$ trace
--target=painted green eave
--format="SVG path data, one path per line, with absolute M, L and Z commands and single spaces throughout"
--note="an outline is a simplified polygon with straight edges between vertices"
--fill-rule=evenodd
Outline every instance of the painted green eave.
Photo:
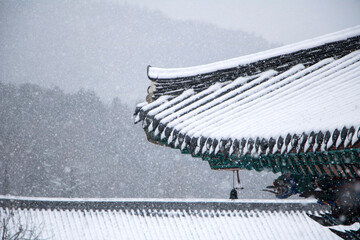
M 293 153 L 283 154 L 263 154 L 256 156 L 251 156 L 250 154 L 239 156 L 235 154 L 227 156 L 220 152 L 214 155 L 209 155 L 208 153 L 195 155 L 191 153 L 188 148 L 186 148 L 180 151 L 184 154 L 190 154 L 194 157 L 201 158 L 209 163 L 211 169 L 219 170 L 243 169 L 261 171 L 270 171 L 283 174 L 288 173 L 306 175 L 315 175 L 344 176 L 344 174 L 349 177 L 356 176 L 360 176 L 360 148 L 347 149 L 326 151 L 322 152 Z M 167 139 L 160 140 L 151 133 L 147 134 L 149 139 L 159 144 L 176 149 L 181 149 L 179 148 L 167 143 Z

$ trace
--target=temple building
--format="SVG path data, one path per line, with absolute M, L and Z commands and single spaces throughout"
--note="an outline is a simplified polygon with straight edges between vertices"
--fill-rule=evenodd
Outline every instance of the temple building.
M 182 152 L 207 161 L 212 169 L 237 171 L 242 170 L 270 171 L 282 174 L 265 190 L 282 199 L 295 195 L 306 198 L 315 197 L 319 203 L 328 207 L 328 211 L 317 216 L 309 214 L 309 217 L 325 227 L 342 225 L 355 226 L 353 230 L 339 231 L 332 227 L 331 231 L 344 239 L 360 239 L 360 63 L 360 25 L 348 29 L 298 43 L 224 61 L 194 67 L 166 69 L 148 66 L 148 77 L 151 81 L 146 98 L 146 102 L 138 104 L 135 111 L 135 123 L 141 122 L 147 137 L 150 142 L 178 149 Z M 231 192 L 230 198 L 238 198 L 235 187 Z
M 168 69 L 148 67 L 148 77 L 151 82 L 148 92 L 147 101 L 138 105 L 135 112 L 135 122 L 141 122 L 149 141 L 171 147 L 209 162 L 211 168 L 225 170 L 244 169 L 261 171 L 266 169 L 275 172 L 309 175 L 343 177 L 358 177 L 360 169 L 360 25 L 353 28 L 294 44 L 250 55 L 196 67 Z

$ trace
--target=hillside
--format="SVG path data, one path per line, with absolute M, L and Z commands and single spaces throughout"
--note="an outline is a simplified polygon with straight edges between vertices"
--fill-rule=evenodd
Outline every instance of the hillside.
M 207 163 L 165 148 L 148 143 L 140 126 L 134 126 L 132 116 L 134 104 L 145 100 L 146 90 L 149 83 L 146 74 L 147 65 L 166 67 L 181 67 L 207 63 L 259 51 L 274 46 L 257 36 L 244 32 L 223 30 L 210 25 L 190 21 L 186 22 L 171 20 L 158 12 L 111 1 L 65 1 L 57 2 L 41 0 L 37 1 L 0 1 L 0 148 L 3 152 L 0 159 L 1 193 L 27 196 L 82 197 L 228 197 L 231 186 L 231 173 L 211 171 Z M 250 187 L 242 193 L 242 198 L 269 196 L 252 190 L 254 186 L 258 191 L 271 182 L 273 175 L 244 172 L 242 178 L 244 185 Z M 256 176 L 254 181 L 250 176 Z
M 0 195 L 8 194 L 22 196 L 63 197 L 175 197 L 179 198 L 186 197 L 227 198 L 232 185 L 231 172 L 211 171 L 207 162 L 184 155 L 177 151 L 149 143 L 140 127 L 134 127 L 131 117 L 133 112 L 118 99 L 113 99 L 112 104 L 104 104 L 93 91 L 79 91 L 73 94 L 67 94 L 58 88 L 47 89 L 33 84 L 4 84 L 0 82 Z M 240 193 L 240 198 L 274 197 L 270 194 L 259 191 L 271 183 L 276 176 L 271 174 L 241 171 L 241 179 L 245 189 Z
M 148 83 L 146 72 L 147 65 L 163 67 L 181 67 L 207 63 L 239 56 L 270 48 L 274 46 L 260 37 L 245 32 L 224 30 L 213 26 L 197 22 L 187 21 L 187 22 L 171 20 L 159 12 L 149 10 L 126 4 L 109 1 L 63 1 L 57 2 L 41 0 L 39 1 L 4 1 L 0 2 L 0 63 L 1 81 L 16 83 L 34 83 L 49 87 L 58 86 L 67 92 L 73 92 L 83 88 L 95 90 L 103 100 L 109 101 L 114 97 L 118 97 L 132 107 L 138 102 L 144 100 Z

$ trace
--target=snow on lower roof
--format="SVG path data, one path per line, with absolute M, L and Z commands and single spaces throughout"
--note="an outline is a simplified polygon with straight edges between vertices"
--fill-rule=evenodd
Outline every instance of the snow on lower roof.
M 49 199 L 2 197 L 0 201 L 0 217 L 7 217 L 11 213 L 15 221 L 9 223 L 26 225 L 40 234 L 40 238 L 59 239 L 339 239 L 329 229 L 318 224 L 308 217 L 306 213 L 320 214 L 323 210 L 308 210 L 310 205 L 315 207 L 314 203 L 303 204 L 296 200 L 290 200 L 280 203 L 276 201 L 248 200 L 231 201 L 227 200 L 155 200 L 137 199 L 127 200 L 119 200 L 120 204 L 125 202 L 134 206 L 118 209 L 106 208 L 100 209 L 98 204 L 109 203 L 116 203 L 117 200 L 111 199 L 104 200 L 100 199 L 93 200 L 89 199 Z M 71 205 L 71 203 L 84 204 L 90 204 L 95 208 L 68 208 L 60 203 Z M 271 204 L 278 204 L 298 206 L 297 208 L 271 209 Z M 39 206 L 45 203 L 49 204 L 58 203 L 60 207 L 48 208 L 35 208 L 37 202 Z M 258 204 L 256 208 L 246 209 L 242 207 L 246 203 Z M 233 208 L 221 209 L 223 204 L 231 204 Z M 339 226 L 335 229 L 342 231 L 349 228 Z M 156 204 L 167 204 L 165 208 L 159 208 Z M 258 208 L 262 204 L 270 209 Z M 357 229 L 359 225 L 353 225 L 350 229 Z M 25 207 L 30 201 L 33 207 Z
M 154 79 L 165 79 L 178 78 L 197 75 L 217 71 L 222 69 L 226 69 L 236 67 L 240 65 L 246 65 L 250 63 L 270 58 L 281 55 L 292 53 L 306 49 L 313 48 L 329 43 L 343 40 L 360 35 L 360 25 L 340 31 L 315 38 L 273 49 L 262 52 L 240 57 L 227 60 L 204 65 L 184 68 L 166 68 L 148 67 L 148 74 L 149 78 Z

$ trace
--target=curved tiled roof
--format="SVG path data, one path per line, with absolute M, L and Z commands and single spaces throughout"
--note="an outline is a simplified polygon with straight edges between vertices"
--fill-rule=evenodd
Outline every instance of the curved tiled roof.
M 209 161 L 212 168 L 244 168 L 261 170 L 268 167 L 275 171 L 322 175 L 322 174 L 359 176 L 360 164 L 360 26 L 344 31 L 301 43 L 237 59 L 199 67 L 177 70 L 149 69 L 149 78 L 156 83 L 151 102 L 138 105 L 136 112 L 136 122 L 143 121 L 143 127 L 150 139 Z
M 289 239 L 339 239 L 328 228 L 314 222 L 307 214 L 319 216 L 324 213 L 320 205 L 313 201 L 295 200 L 239 200 L 235 201 L 227 200 L 218 200 L 190 199 L 186 200 L 162 199 L 64 199 L 50 198 L 46 199 L 13 197 L 0 197 L 0 215 L 2 219 L 11 216 L 13 221 L 9 222 L 10 224 L 20 225 L 36 232 L 40 239 L 170 239 Z M 337 226 L 331 228 L 342 232 L 350 227 Z M 354 225 L 349 229 L 355 229 L 359 225 Z
M 162 95 L 177 95 L 187 88 L 192 88 L 197 92 L 205 89 L 216 82 L 221 82 L 231 80 L 235 80 L 236 78 L 258 74 L 271 69 L 281 72 L 285 71 L 298 64 L 302 64 L 306 67 L 326 58 L 333 57 L 341 57 L 353 51 L 360 48 L 360 26 L 348 29 L 316 38 L 266 51 L 210 64 L 192 67 L 184 68 L 167 69 L 152 67 L 148 67 L 148 78 L 155 83 L 156 87 L 153 98 L 156 99 Z

